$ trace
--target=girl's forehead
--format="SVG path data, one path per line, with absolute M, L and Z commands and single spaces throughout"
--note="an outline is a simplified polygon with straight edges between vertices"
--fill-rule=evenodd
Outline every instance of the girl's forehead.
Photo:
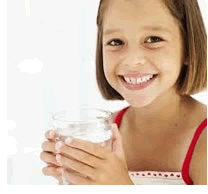
M 111 28 L 115 28 L 118 26 L 122 28 L 123 25 L 123 27 L 135 25 L 135 27 L 142 26 L 156 26 L 160 27 L 161 25 L 161 29 L 166 27 L 170 29 L 175 27 L 176 23 L 177 24 L 174 18 L 168 9 L 161 0 L 114 0 L 110 1 L 108 0 L 108 5 L 104 13 L 103 23 L 103 27 L 107 29 Z
M 126 21 L 124 20 L 132 21 L 145 20 L 143 19 L 150 20 L 159 20 L 167 18 L 166 20 L 170 19 L 172 16 L 170 12 L 163 2 L 162 1 L 162 0 L 115 0 L 108 0 L 108 6 L 106 6 L 106 8 L 104 12 L 104 19 L 107 20 L 117 19 L 119 23 L 119 21 Z

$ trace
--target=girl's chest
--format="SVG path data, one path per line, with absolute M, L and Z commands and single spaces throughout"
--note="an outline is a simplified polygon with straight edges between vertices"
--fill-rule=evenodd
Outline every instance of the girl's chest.
M 177 172 L 181 172 L 184 160 L 190 144 L 192 139 L 195 128 L 192 128 L 183 133 L 179 135 L 168 134 L 161 136 L 153 137 L 155 136 L 144 136 L 140 134 L 121 134 L 122 138 L 123 146 L 128 167 L 130 171 L 144 171 Z
M 123 146 L 129 171 L 149 171 L 172 172 L 181 172 L 185 158 L 192 140 L 196 131 L 198 127 L 201 123 L 207 116 L 207 109 L 205 105 L 198 103 L 192 108 L 187 108 L 186 121 L 185 119 L 177 125 L 167 126 L 166 129 L 168 128 L 167 132 L 156 136 L 152 135 L 146 135 L 141 133 L 139 129 L 134 133 L 129 133 L 127 121 L 129 119 L 123 119 L 122 124 L 120 127 L 120 130 L 122 138 Z M 190 167 L 191 170 L 191 164 Z

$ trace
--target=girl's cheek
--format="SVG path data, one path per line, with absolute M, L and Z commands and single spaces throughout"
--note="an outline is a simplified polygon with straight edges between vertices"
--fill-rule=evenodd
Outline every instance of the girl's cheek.
M 122 56 L 115 53 L 107 53 L 104 58 L 104 60 L 106 63 L 107 64 L 111 64 L 111 67 L 113 64 L 117 64 L 117 61 L 119 61 L 121 57 Z
M 112 67 L 113 63 L 116 63 L 116 57 L 115 56 L 111 54 L 105 53 L 105 55 L 103 57 L 103 62 L 104 66 L 107 66 Z

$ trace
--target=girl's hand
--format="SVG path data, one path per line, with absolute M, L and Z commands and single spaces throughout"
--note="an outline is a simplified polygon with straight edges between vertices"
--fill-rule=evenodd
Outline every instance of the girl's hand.
M 43 174 L 46 176 L 51 176 L 55 178 L 59 181 L 59 184 L 62 184 L 61 174 L 60 169 L 59 171 L 60 166 L 56 161 L 56 160 L 55 141 L 58 135 L 52 130 L 48 130 L 45 134 L 45 136 L 48 141 L 45 141 L 42 145 L 43 152 L 41 152 L 40 156 L 41 160 L 47 164 L 47 166 L 42 169 Z
M 128 169 L 125 158 L 120 135 L 116 124 L 113 124 L 113 136 L 112 149 L 109 149 L 98 144 L 93 143 L 79 139 L 72 138 L 71 143 L 69 138 L 65 140 L 65 144 L 61 142 L 57 142 L 56 149 L 58 153 L 56 157 L 58 163 L 63 166 L 62 171 L 65 177 L 67 177 L 69 182 L 78 185 L 134 185 L 130 178 L 128 173 Z M 81 174 L 81 177 L 76 173 L 70 172 L 67 170 L 65 170 L 69 168 L 73 169 Z

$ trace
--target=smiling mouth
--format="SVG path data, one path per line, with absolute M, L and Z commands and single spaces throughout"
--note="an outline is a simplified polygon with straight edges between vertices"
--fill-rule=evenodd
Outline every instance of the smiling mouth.
M 126 80 L 125 80 L 123 75 L 119 75 L 118 77 L 123 80 L 123 81 L 127 83 Z M 149 80 L 151 80 L 157 77 L 159 75 L 157 74 L 153 74 L 153 77 Z M 142 84 L 141 82 L 140 84 Z

